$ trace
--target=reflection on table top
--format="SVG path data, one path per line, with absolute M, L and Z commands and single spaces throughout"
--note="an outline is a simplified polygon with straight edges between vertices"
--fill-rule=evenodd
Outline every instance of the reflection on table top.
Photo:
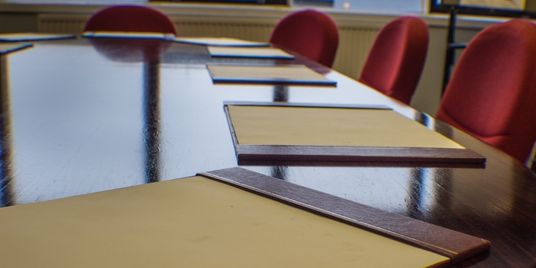
M 463 145 L 487 157 L 486 168 L 361 165 L 349 167 L 243 166 L 249 169 L 388 211 L 405 215 L 490 240 L 492 244 L 491 256 L 481 256 L 475 260 L 479 266 L 534 266 L 536 260 L 536 176 L 510 157 L 464 134 L 390 99 L 343 75 L 299 58 L 293 61 L 217 59 L 210 58 L 205 47 L 155 41 L 87 40 L 37 42 L 33 48 L 0 58 L 1 162 L 0 200 L 3 206 L 22 204 L 194 175 L 199 172 L 236 166 L 237 162 L 223 107 L 223 101 L 268 101 L 339 104 L 373 104 L 390 106 L 396 111 L 446 135 Z M 214 85 L 205 66 L 208 62 L 264 65 L 304 63 L 338 83 L 337 87 L 249 85 Z

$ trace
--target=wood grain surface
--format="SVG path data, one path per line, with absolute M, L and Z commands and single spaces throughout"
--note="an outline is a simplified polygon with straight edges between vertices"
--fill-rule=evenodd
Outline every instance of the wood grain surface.
M 213 59 L 208 55 L 206 47 L 174 43 L 76 39 L 38 42 L 30 49 L 0 57 L 0 206 L 25 204 L 165 180 L 191 176 L 199 172 L 239 166 L 223 106 L 225 102 L 267 102 L 345 105 L 377 105 L 389 107 L 401 114 L 443 134 L 469 149 L 487 158 L 485 168 L 470 168 L 463 166 L 433 166 L 422 164 L 402 166 L 396 164 L 364 163 L 353 166 L 293 166 L 277 164 L 263 164 L 242 166 L 250 170 L 388 212 L 408 217 L 485 239 L 491 242 L 490 253 L 466 260 L 459 266 L 492 267 L 535 267 L 536 260 L 536 175 L 521 163 L 501 152 L 455 129 L 336 72 L 297 56 L 290 64 L 303 64 L 337 82 L 337 87 L 266 85 L 247 85 L 213 84 L 205 64 L 284 65 L 288 61 L 240 59 Z

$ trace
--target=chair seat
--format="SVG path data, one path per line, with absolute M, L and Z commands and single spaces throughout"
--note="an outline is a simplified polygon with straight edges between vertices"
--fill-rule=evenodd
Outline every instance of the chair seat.
M 117 5 L 115 6 L 107 7 L 95 13 L 87 22 L 84 28 L 84 31 L 114 31 L 137 32 L 152 32 L 167 33 L 176 35 L 176 29 L 171 19 L 159 11 L 145 6 L 137 5 Z
M 405 103 L 409 104 L 419 81 L 425 62 L 429 40 L 428 29 L 424 21 L 416 17 L 405 16 L 396 19 L 382 28 L 377 37 L 369 54 L 360 76 L 358 80 L 363 83 L 381 92 L 386 95 Z
M 536 114 L 533 109 L 536 105 L 536 26 L 527 20 L 518 19 L 490 26 L 485 29 L 474 37 L 462 54 L 451 79 L 446 89 L 437 114 L 437 118 L 461 129 L 479 139 L 509 154 L 522 162 L 526 161 L 536 140 Z
M 333 64 L 338 46 L 339 39 L 337 27 L 334 21 L 327 15 L 321 12 L 310 9 L 305 10 L 292 13 L 281 20 L 276 26 L 271 34 L 270 43 L 278 47 L 286 49 L 317 62 L 323 65 L 331 68 Z

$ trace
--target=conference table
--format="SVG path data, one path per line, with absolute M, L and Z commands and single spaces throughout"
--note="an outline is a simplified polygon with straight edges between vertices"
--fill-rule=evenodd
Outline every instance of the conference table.
M 78 39 L 35 42 L 33 47 L 0 57 L 0 154 L 0 206 L 14 206 L 190 176 L 202 172 L 239 166 L 223 106 L 225 102 L 266 102 L 338 105 L 383 105 L 444 135 L 487 158 L 484 166 L 418 164 L 414 163 L 357 163 L 349 165 L 302 163 L 298 165 L 272 164 L 240 165 L 240 167 L 385 211 L 402 215 L 486 239 L 491 242 L 491 250 L 462 263 L 479 267 L 535 267 L 536 260 L 536 176 L 520 162 L 472 137 L 406 105 L 387 97 L 349 77 L 298 56 L 293 60 L 241 59 L 211 58 L 204 46 L 159 41 Z M 304 64 L 338 83 L 336 87 L 303 85 L 235 84 L 214 84 L 207 70 L 206 64 L 267 65 Z

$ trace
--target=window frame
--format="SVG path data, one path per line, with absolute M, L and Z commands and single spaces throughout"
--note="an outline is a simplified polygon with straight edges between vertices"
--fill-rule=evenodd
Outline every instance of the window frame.
M 449 13 L 452 8 L 456 8 L 458 14 L 485 16 L 508 17 L 523 17 L 536 18 L 536 11 L 517 10 L 513 9 L 493 7 L 467 6 L 457 4 L 443 3 L 445 1 L 437 0 L 429 0 L 429 13 Z M 460 2 L 458 1 L 449 1 L 452 2 Z

